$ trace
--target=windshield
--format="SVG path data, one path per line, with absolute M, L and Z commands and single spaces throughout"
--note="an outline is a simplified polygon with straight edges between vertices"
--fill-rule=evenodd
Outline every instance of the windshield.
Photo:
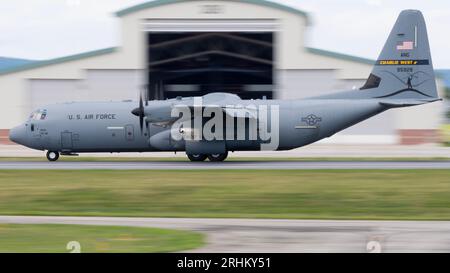
M 29 118 L 32 120 L 45 120 L 47 116 L 47 110 L 43 109 L 38 109 L 40 110 L 35 111 L 32 113 L 31 113 Z

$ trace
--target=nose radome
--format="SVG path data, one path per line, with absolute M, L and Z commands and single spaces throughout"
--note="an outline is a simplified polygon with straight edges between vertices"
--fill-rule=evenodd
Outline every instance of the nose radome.
M 14 127 L 14 128 L 10 130 L 9 137 L 9 138 L 11 141 L 21 145 L 26 145 L 26 130 L 24 125 L 19 125 L 21 126 Z

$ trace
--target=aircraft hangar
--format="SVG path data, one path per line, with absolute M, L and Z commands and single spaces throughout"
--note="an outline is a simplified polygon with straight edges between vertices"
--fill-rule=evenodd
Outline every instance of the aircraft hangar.
M 6 143 L 8 130 L 21 122 L 34 110 L 53 103 L 79 101 L 136 100 L 142 90 L 146 90 L 148 98 L 159 100 L 181 96 L 196 96 L 214 92 L 232 92 L 244 99 L 260 99 L 264 98 L 295 99 L 321 95 L 345 89 L 359 88 L 363 85 L 372 68 L 373 60 L 338 53 L 309 47 L 305 38 L 307 29 L 312 28 L 310 17 L 306 12 L 270 1 L 256 0 L 209 1 L 201 0 L 154 0 L 116 12 L 120 22 L 119 46 L 54 59 L 34 62 L 10 69 L 0 70 L 0 83 L 2 94 L 0 105 L 0 142 Z M 380 143 L 387 144 L 402 143 L 407 144 L 436 142 L 443 109 L 436 104 L 398 111 L 392 110 L 346 130 L 326 141 L 337 143 Z

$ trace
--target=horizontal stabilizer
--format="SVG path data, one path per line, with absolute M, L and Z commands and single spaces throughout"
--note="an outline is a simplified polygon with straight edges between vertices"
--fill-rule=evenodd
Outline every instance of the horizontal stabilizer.
M 414 106 L 418 105 L 425 104 L 437 101 L 441 101 L 443 99 L 438 98 L 435 98 L 431 99 L 392 99 L 381 101 L 379 103 L 384 106 L 391 107 L 401 107 Z

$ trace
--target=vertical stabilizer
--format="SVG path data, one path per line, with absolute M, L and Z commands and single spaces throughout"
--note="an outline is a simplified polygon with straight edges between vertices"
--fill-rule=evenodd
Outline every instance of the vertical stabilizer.
M 422 13 L 416 10 L 404 10 L 400 14 L 384 46 L 366 83 L 361 89 L 362 92 L 367 92 L 368 97 L 384 99 L 417 100 L 432 101 L 438 99 L 435 78 L 430 51 L 425 22 Z

